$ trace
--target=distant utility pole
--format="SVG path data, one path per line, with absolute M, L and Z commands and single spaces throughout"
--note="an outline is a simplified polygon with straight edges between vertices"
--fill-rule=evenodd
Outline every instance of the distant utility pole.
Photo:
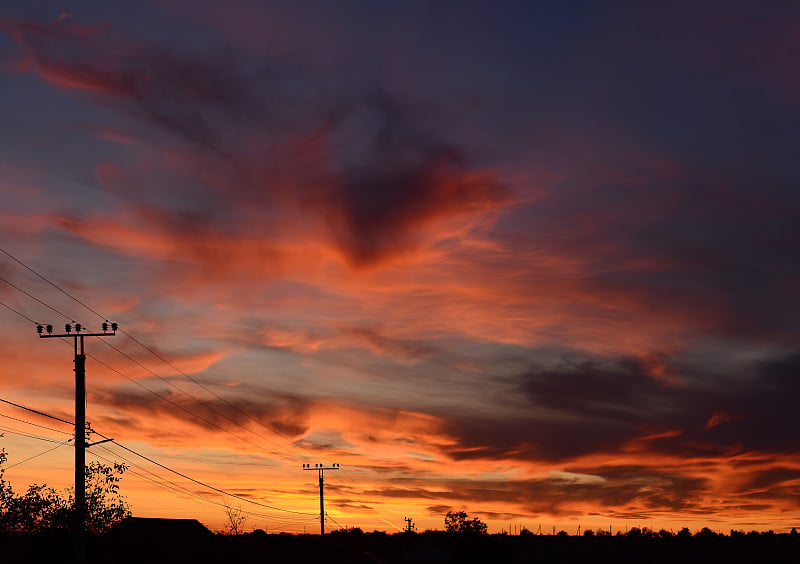
M 101 326 L 103 333 L 92 333 L 82 332 L 84 328 L 78 323 L 65 325 L 65 334 L 53 334 L 53 325 L 37 325 L 37 332 L 40 338 L 72 338 L 74 342 L 75 402 L 75 423 L 74 432 L 75 454 L 75 468 L 74 472 L 75 488 L 74 520 L 75 556 L 76 563 L 81 564 L 85 561 L 85 547 L 84 543 L 86 511 L 85 482 L 85 449 L 90 446 L 87 442 L 85 368 L 86 356 L 84 350 L 84 337 L 107 337 L 114 336 L 118 328 L 117 323 L 103 322 Z M 99 442 L 106 442 L 110 439 Z
M 413 519 L 412 518 L 404 517 L 404 521 L 407 523 L 406 528 L 406 532 L 411 534 L 416 527 L 413 523 Z
M 303 464 L 303 470 L 314 470 L 318 471 L 319 480 L 320 502 L 320 535 L 324 537 L 324 524 L 325 520 L 324 507 L 324 483 L 323 476 L 325 470 L 339 470 L 339 464 L 334 464 L 331 466 L 327 467 L 322 464 L 315 464 L 313 467 L 309 464 Z

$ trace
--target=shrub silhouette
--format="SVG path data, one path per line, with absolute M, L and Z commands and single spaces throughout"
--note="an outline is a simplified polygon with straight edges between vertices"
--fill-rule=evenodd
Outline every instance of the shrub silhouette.
M 23 494 L 16 493 L 9 482 L 4 479 L 3 465 L 7 458 L 5 451 L 0 449 L 0 532 L 9 532 L 29 534 L 40 534 L 45 532 L 69 529 L 72 525 L 74 512 L 74 490 L 59 491 L 44 484 L 31 484 Z M 105 533 L 130 514 L 129 506 L 120 493 L 119 482 L 127 467 L 122 464 L 104 465 L 93 461 L 85 470 L 86 506 L 86 530 L 91 533 Z

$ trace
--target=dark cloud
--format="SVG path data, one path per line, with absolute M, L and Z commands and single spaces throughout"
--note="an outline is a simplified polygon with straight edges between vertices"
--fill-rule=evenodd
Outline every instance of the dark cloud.
M 458 440 L 443 450 L 456 460 L 501 458 L 564 461 L 595 453 L 613 454 L 623 452 L 635 442 L 639 450 L 679 456 L 727 456 L 734 452 L 761 451 L 789 453 L 798 452 L 789 430 L 800 423 L 795 403 L 800 394 L 797 375 L 800 371 L 800 355 L 793 354 L 739 367 L 737 374 L 719 375 L 712 367 L 698 373 L 698 365 L 689 368 L 676 359 L 669 368 L 669 360 L 653 363 L 652 356 L 642 359 L 624 358 L 608 364 L 590 361 L 567 364 L 550 369 L 533 370 L 517 377 L 520 392 L 530 403 L 530 416 L 516 415 L 495 419 L 484 416 L 448 415 L 447 432 Z M 673 373 L 674 381 L 667 380 L 661 370 Z
M 384 93 L 371 95 L 352 112 L 343 117 L 340 130 L 354 129 L 358 139 L 344 148 L 353 163 L 347 164 L 335 193 L 335 201 L 343 200 L 339 215 L 331 217 L 338 224 L 336 230 L 353 263 L 366 265 L 375 262 L 386 254 L 403 253 L 416 245 L 412 232 L 416 227 L 438 217 L 455 216 L 500 204 L 507 196 L 506 189 L 495 182 L 491 175 L 470 171 L 461 150 L 454 145 L 443 142 L 422 128 L 411 109 L 401 107 Z
M 511 480 L 493 481 L 472 479 L 468 480 L 424 479 L 425 488 L 412 488 L 409 493 L 418 498 L 447 500 L 448 504 L 443 503 L 429 507 L 434 513 L 445 512 L 457 505 L 475 509 L 493 503 L 509 503 L 518 508 L 519 513 L 528 515 L 549 514 L 553 516 L 579 514 L 589 505 L 607 513 L 636 502 L 643 511 L 681 511 L 700 508 L 711 485 L 710 480 L 651 468 L 630 466 L 626 467 L 599 467 L 594 474 L 573 478 L 553 476 L 529 480 Z M 397 497 L 395 488 L 369 492 L 373 495 Z M 400 480 L 400 486 L 407 480 Z
M 249 64 L 226 54 L 190 54 L 132 43 L 104 29 L 86 31 L 69 24 L 6 23 L 6 27 L 42 77 L 62 87 L 87 92 L 187 144 L 192 157 L 180 183 L 195 185 L 178 206 L 200 206 L 191 212 L 190 231 L 213 228 L 236 232 L 255 210 L 240 207 L 253 206 L 269 216 L 276 206 L 294 214 L 311 211 L 328 227 L 346 259 L 354 266 L 367 266 L 416 249 L 427 239 L 423 228 L 434 221 L 484 212 L 501 204 L 509 195 L 491 174 L 470 167 L 462 149 L 424 127 L 413 108 L 397 104 L 390 95 L 371 87 L 345 93 L 329 86 L 333 79 L 316 77 L 298 69 L 277 71 L 260 60 Z M 164 201 L 162 181 L 157 186 L 125 190 L 127 197 L 139 201 L 150 192 L 148 208 Z M 146 215 L 165 214 L 174 231 L 183 222 L 173 209 L 149 210 Z M 263 219 L 246 221 L 248 228 L 262 230 Z
M 589 361 L 563 365 L 553 369 L 537 370 L 516 377 L 521 395 L 530 405 L 530 416 L 505 417 L 502 422 L 483 417 L 453 416 L 448 419 L 450 433 L 459 439 L 457 444 L 447 449 L 447 453 L 456 459 L 503 457 L 537 460 L 564 460 L 595 452 L 616 452 L 629 441 L 656 431 L 670 430 L 668 416 L 662 412 L 672 410 L 668 403 L 677 392 L 647 373 L 648 361 L 626 358 L 606 366 Z M 686 413 L 676 414 L 676 421 Z
M 453 507 L 446 505 L 436 505 L 427 507 L 428 513 L 435 515 L 444 515 L 448 512 L 453 510 Z
M 800 469 L 779 465 L 767 469 L 751 473 L 746 485 L 743 489 L 752 489 L 757 490 L 770 489 L 781 486 L 787 483 L 792 483 L 796 484 L 800 483 Z
M 259 402 L 238 398 L 222 399 L 218 397 L 203 399 L 194 394 L 190 396 L 173 389 L 162 390 L 163 386 L 151 382 L 147 383 L 140 382 L 154 392 L 126 390 L 94 391 L 93 401 L 112 407 L 135 413 L 144 413 L 151 417 L 166 417 L 180 420 L 199 427 L 206 431 L 235 431 L 240 434 L 242 428 L 251 428 L 255 425 L 268 428 L 278 435 L 289 437 L 302 435 L 308 428 L 308 421 L 310 402 L 298 396 L 275 393 L 269 395 L 270 400 Z M 250 438 L 247 433 L 241 435 Z
M 424 488 L 404 488 L 387 487 L 374 490 L 367 490 L 363 493 L 381 497 L 400 498 L 417 499 L 421 498 L 430 499 L 438 499 L 452 496 L 452 492 L 444 491 L 431 491 Z
M 728 390 L 729 401 L 722 407 L 736 417 L 710 429 L 705 434 L 709 439 L 719 444 L 737 444 L 744 450 L 762 450 L 787 453 L 797 452 L 797 445 L 790 430 L 800 425 L 800 413 L 797 408 L 797 400 L 800 396 L 800 353 L 793 353 L 760 362 L 755 367 L 755 377 L 749 384 Z
M 23 52 L 29 56 L 41 76 L 59 86 L 89 92 L 108 102 L 121 104 L 141 118 L 188 141 L 218 150 L 223 148 L 222 128 L 224 120 L 242 123 L 248 119 L 258 119 L 260 106 L 253 97 L 247 82 L 261 78 L 257 73 L 249 76 L 223 55 L 180 55 L 170 50 L 135 43 L 112 32 L 108 26 L 93 28 L 65 22 L 49 25 L 32 22 L 6 22 L 5 28 L 14 36 Z

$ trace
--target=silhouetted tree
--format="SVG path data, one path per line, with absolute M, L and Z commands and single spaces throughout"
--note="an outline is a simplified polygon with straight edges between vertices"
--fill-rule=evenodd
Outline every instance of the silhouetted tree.
M 243 525 L 247 518 L 240 507 L 235 507 L 225 502 L 225 512 L 228 522 L 226 530 L 227 533 L 233 535 L 238 535 L 243 533 Z
M 30 485 L 24 494 L 15 494 L 10 485 L 6 487 L 3 493 L 3 498 L 0 502 L 0 531 L 28 534 L 36 534 L 51 530 L 67 528 L 71 522 L 72 506 L 71 499 L 64 499 L 61 493 L 45 485 Z
M 86 506 L 86 531 L 93 533 L 102 533 L 107 532 L 120 522 L 131 514 L 129 506 L 121 494 L 119 484 L 127 468 L 125 464 L 115 463 L 111 466 L 107 466 L 95 461 L 85 468 Z
M 488 526 L 478 518 L 469 519 L 467 513 L 463 511 L 455 512 L 451 512 L 446 513 L 445 522 L 445 528 L 448 533 L 456 533 L 480 535 L 486 534 Z
M 45 485 L 31 484 L 24 494 L 17 494 L 4 478 L 3 464 L 7 459 L 5 451 L 0 451 L 0 531 L 33 534 L 69 528 L 72 523 L 74 500 L 74 493 L 71 489 L 62 492 Z M 93 533 L 105 533 L 124 518 L 130 515 L 130 511 L 119 490 L 119 482 L 127 466 L 120 464 L 106 466 L 93 461 L 85 470 L 86 506 L 86 530 Z

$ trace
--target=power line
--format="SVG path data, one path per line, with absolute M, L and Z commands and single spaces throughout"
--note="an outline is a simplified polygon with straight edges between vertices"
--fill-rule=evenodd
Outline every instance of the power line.
M 87 356 L 108 369 L 119 375 L 160 399 L 166 402 L 209 426 L 213 427 L 262 450 L 272 455 L 272 453 L 260 445 L 240 436 L 225 428 L 213 421 L 196 413 L 172 399 L 153 390 L 139 381 L 130 377 L 103 361 L 91 355 Z M 200 401 L 170 383 L 165 379 L 153 373 L 155 377 L 169 384 L 180 392 L 196 402 L 201 403 Z M 115 347 L 103 341 L 107 345 L 116 350 L 129 359 L 140 364 L 129 356 Z M 219 415 L 223 414 L 213 411 Z M 230 420 L 235 424 L 235 420 Z
M 46 437 L 31 434 L 20 431 L 16 429 L 9 429 L 4 427 L 0 427 L 0 431 L 33 439 L 40 440 L 46 442 L 56 443 L 61 444 L 63 440 Z
M 10 401 L 2 398 L 0 398 L 0 402 L 5 403 L 26 411 L 33 413 L 55 420 L 71 425 L 74 425 L 74 423 L 58 417 L 24 406 Z
M 168 397 L 160 394 L 135 379 L 130 377 L 96 357 L 89 355 L 87 356 L 108 369 L 138 386 L 157 397 L 201 421 L 212 426 L 216 426 L 213 422 L 200 416 L 178 403 L 172 400 Z
M 0 248 L 0 252 L 1 252 L 48 284 L 55 288 L 63 294 L 98 316 L 102 320 L 106 320 L 103 316 L 89 306 L 73 296 L 51 281 L 36 271 L 4 249 Z
M 286 440 L 289 440 L 276 430 L 268 428 L 260 421 L 231 402 L 222 396 L 218 394 L 211 388 L 183 371 L 152 348 L 142 342 L 127 331 L 122 330 L 121 332 L 133 341 L 187 379 L 203 389 L 233 409 L 267 430 L 280 436 Z M 294 454 L 291 450 L 284 446 L 264 438 L 257 434 L 253 431 L 246 427 L 242 427 L 277 447 L 283 449 L 291 454 Z M 231 420 L 234 423 L 241 426 L 238 422 Z M 224 414 L 220 414 L 227 418 Z
M 264 447 L 235 434 L 212 421 L 200 416 L 188 409 L 155 392 L 137 381 L 130 378 L 95 358 L 91 357 L 110 369 L 142 387 L 149 392 L 207 424 L 227 433 L 249 444 L 272 454 Z M 109 343 L 102 341 L 106 345 L 150 373 L 152 375 L 216 414 L 226 419 L 235 425 L 239 425 L 239 423 L 178 387 L 166 379 L 160 376 L 126 353 Z M 0 281 L 4 282 L 44 306 L 69 320 L 71 317 L 2 277 L 0 277 Z M 4 253 L 20 264 L 24 266 L 41 278 L 60 290 L 64 294 L 70 297 L 102 318 L 97 312 L 53 283 L 37 272 L 31 269 L 21 261 L 4 250 L 0 249 Z M 175 367 L 154 351 L 129 334 L 125 333 L 131 339 L 169 365 Z M 35 321 L 7 305 L 2 304 L 35 324 Z M 251 417 L 217 394 L 213 394 L 244 414 Z M 260 438 L 265 439 L 252 430 L 241 426 Z M 285 448 L 277 444 L 267 440 L 269 442 L 280 448 Z M 195 379 L 188 377 L 200 385 Z
M 332 517 L 330 515 L 327 511 L 325 514 L 326 517 L 332 521 L 341 528 L 345 529 L 347 528 L 343 526 L 339 523 Z
M 257 424 L 289 441 L 289 439 L 277 431 L 267 427 L 260 421 L 223 397 L 201 382 L 180 369 L 156 351 L 126 331 L 120 331 L 133 341 L 177 372 L 221 401 Z M 231 422 L 239 426 L 271 444 L 288 452 L 294 454 L 290 449 L 263 437 L 254 431 L 183 390 L 168 380 L 160 376 L 137 360 L 113 345 L 102 340 L 106 345 L 189 398 Z M 150 393 L 205 423 L 228 433 L 237 438 L 266 451 L 270 451 L 236 434 L 197 414 L 167 397 L 157 393 L 140 382 L 128 376 L 95 357 L 91 357 L 97 362 L 116 373 L 141 387 Z M 44 276 L 4 249 L 0 248 L 1 252 L 51 286 L 101 319 L 106 318 L 90 306 Z M 1 277 L 0 279 L 41 304 L 67 319 L 71 317 Z M 19 315 L 34 323 L 35 321 L 10 307 L 6 306 Z M 347 472 L 346 477 L 355 484 L 351 476 Z M 303 446 L 292 442 L 292 444 L 306 450 Z
M 181 486 L 175 482 L 167 479 L 133 462 L 129 459 L 116 453 L 101 445 L 100 449 L 115 457 L 123 460 L 128 464 L 155 478 L 140 473 L 130 469 L 125 470 L 140 478 L 146 480 L 162 488 L 171 490 L 178 493 L 195 499 L 201 502 L 218 506 L 224 508 L 228 507 L 224 503 L 204 497 Z M 272 515 L 240 509 L 242 513 L 261 518 L 268 519 L 274 523 L 281 524 L 290 524 L 303 523 L 303 521 L 288 521 L 277 519 Z M 113 464 L 112 460 L 96 453 L 92 452 L 92 456 Z
M 28 424 L 29 425 L 48 430 L 68 435 L 72 435 L 72 433 L 46 426 L 38 424 L 22 419 L 11 416 L 1 413 L 0 412 L 0 417 L 1 417 Z
M 69 438 L 69 440 L 62 442 L 54 447 L 48 449 L 35 455 L 29 457 L 23 460 L 7 466 L 3 469 L 6 470 L 18 466 L 27 462 L 34 459 L 47 454 L 61 447 L 69 444 L 73 440 Z
M 111 344 L 103 341 L 103 343 L 142 368 L 152 375 L 207 409 L 280 449 L 282 449 L 290 454 L 294 454 L 291 450 L 264 437 L 201 400 L 193 396 L 145 366 L 140 362 Z M 261 426 L 267 428 L 262 423 L 197 380 L 178 368 L 153 349 L 142 342 L 128 332 L 120 331 L 133 341 L 160 360 L 197 385 L 210 393 L 232 408 Z M 105 363 L 100 363 L 147 390 L 163 400 L 184 411 L 207 424 L 230 434 L 251 445 L 273 454 L 262 446 L 241 437 L 205 418 L 198 415 L 184 407 L 153 391 L 136 381 L 115 370 Z M 102 319 L 106 319 L 101 314 L 44 276 L 4 249 L 0 248 L 1 252 L 64 294 Z M 0 276 L 0 279 L 32 299 L 67 319 L 71 321 L 71 317 L 28 292 L 5 279 Z M 35 321 L 10 307 L 5 306 L 34 323 Z M 266 428 L 270 431 L 287 439 L 274 430 Z
M 226 419 L 235 425 L 239 425 L 239 423 L 222 412 L 215 409 L 203 401 L 193 396 L 165 378 L 159 375 L 136 359 L 132 357 L 112 344 L 103 340 L 103 344 L 112 349 L 149 373 L 154 377 L 176 390 L 180 393 L 214 413 Z M 185 408 L 180 408 L 198 418 L 207 424 L 227 433 L 249 444 L 265 451 L 272 455 L 273 453 L 262 446 L 238 435 L 222 427 L 215 422 L 201 417 L 190 411 Z M 264 438 L 246 427 L 241 427 L 249 431 L 262 439 Z
M 111 439 L 103 434 L 96 431 L 92 431 L 97 435 L 112 442 L 119 447 L 159 467 L 183 478 L 214 491 L 233 498 L 249 503 L 267 508 L 276 511 L 315 517 L 315 514 L 285 509 L 273 506 L 248 499 L 215 487 L 209 484 L 191 477 L 156 461 L 122 444 L 118 441 Z M 0 399 L 2 401 L 32 412 L 52 418 L 59 419 L 48 414 L 17 404 Z M 15 430 L 7 430 L 9 432 L 52 442 L 57 442 L 55 440 L 22 433 Z
M 46 303 L 28 292 L 4 278 L 0 276 L 0 281 L 4 282 L 10 286 L 51 310 L 57 314 L 62 316 L 66 318 L 67 320 L 71 320 L 71 317 L 62 312 Z
M 0 305 L 8 309 L 14 313 L 27 320 L 35 325 L 37 324 L 37 322 L 31 318 L 12 307 L 5 303 L 1 301 L 0 300 Z
M 122 333 L 160 360 L 168 365 L 183 376 L 210 393 L 234 409 L 238 411 L 258 424 L 263 426 L 262 423 L 227 400 L 197 380 L 181 370 L 151 347 L 148 346 L 127 331 L 121 330 Z M 50 285 L 66 296 L 82 306 L 102 320 L 107 318 L 88 305 L 65 290 L 60 286 L 47 278 L 4 249 L 0 248 L 1 252 Z M 21 291 L 35 300 L 63 316 L 67 319 L 72 318 L 61 312 L 21 289 L 13 286 Z M 114 349 L 124 355 L 125 354 L 120 351 L 111 345 Z M 267 429 L 274 433 L 279 434 L 271 429 Z
M 294 446 L 306 451 L 310 452 L 308 448 L 293 441 L 278 430 L 268 427 L 263 423 L 217 393 L 212 389 L 183 371 L 156 351 L 125 330 L 119 331 L 187 379 L 205 390 L 236 411 L 270 432 L 279 436 Z M 191 399 L 213 412 L 270 444 L 292 455 L 296 454 L 292 450 L 259 434 L 204 402 L 194 397 L 167 380 L 161 377 L 109 343 L 104 343 L 138 365 Z M 26 264 L 20 259 L 0 247 L 1 252 L 51 286 L 101 319 L 106 320 L 104 316 L 83 301 L 74 296 L 60 286 Z M 268 452 L 264 447 L 255 444 L 222 428 L 217 424 L 195 414 L 184 407 L 154 392 L 145 386 L 123 375 L 123 376 L 157 396 L 207 424 L 224 431 L 250 444 Z M 70 320 L 70 317 L 56 310 L 33 296 L 31 297 Z M 349 474 L 345 475 L 351 482 L 356 483 Z M 108 364 L 102 363 L 109 368 Z
M 150 462 L 161 468 L 181 477 L 204 487 L 235 499 L 263 507 L 277 511 L 308 516 L 313 516 L 314 514 L 285 509 L 258 502 L 226 491 L 186 475 L 178 471 L 168 467 L 134 450 L 129 448 L 113 439 L 114 444 L 125 450 Z M 104 435 L 97 433 L 100 436 L 107 439 Z

